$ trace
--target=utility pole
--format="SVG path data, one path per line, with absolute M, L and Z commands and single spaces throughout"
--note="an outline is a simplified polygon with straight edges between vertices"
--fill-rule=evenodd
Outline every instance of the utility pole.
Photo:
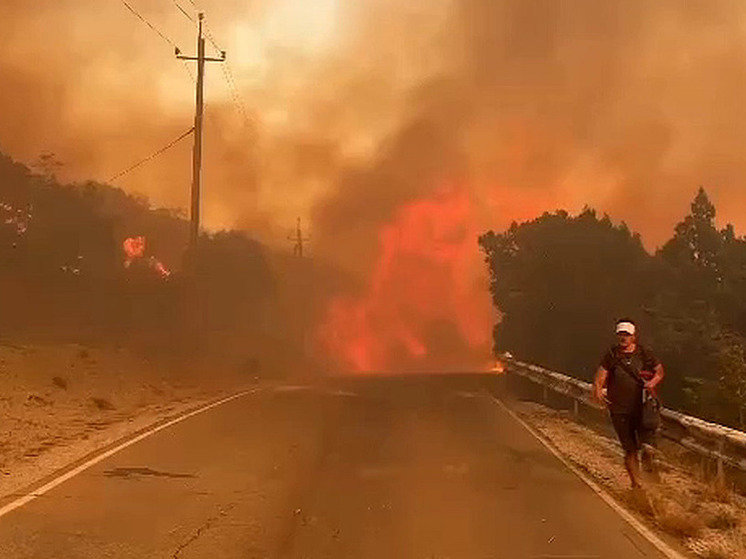
M 202 141 L 204 106 L 204 78 L 205 62 L 224 62 L 226 58 L 226 51 L 221 51 L 221 58 L 211 58 L 205 56 L 205 39 L 203 35 L 203 27 L 204 13 L 199 12 L 198 19 L 197 57 L 182 55 L 180 50 L 176 48 L 176 57 L 182 60 L 197 61 L 196 106 L 194 125 L 194 139 L 191 198 L 190 246 L 194 247 L 198 239 L 200 227 L 201 174 L 202 160 Z
M 294 241 L 295 243 L 293 252 L 295 256 L 302 258 L 303 257 L 304 243 L 310 241 L 310 237 L 304 237 L 302 232 L 301 223 L 301 219 L 299 216 L 297 219 L 297 226 L 295 234 L 288 237 L 288 240 Z

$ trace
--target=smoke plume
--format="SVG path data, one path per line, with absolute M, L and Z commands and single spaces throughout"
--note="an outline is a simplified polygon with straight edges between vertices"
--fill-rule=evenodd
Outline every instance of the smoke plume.
M 458 185 L 454 199 L 469 201 L 468 230 L 496 228 L 560 207 L 576 212 L 586 203 L 641 232 L 651 250 L 666 240 L 700 184 L 705 184 L 720 211 L 719 217 L 743 231 L 746 161 L 740 154 L 746 139 L 746 113 L 741 106 L 746 83 L 746 8 L 737 2 L 561 0 L 436 0 L 402 3 L 391 0 L 321 1 L 280 0 L 255 2 L 203 0 L 213 39 L 229 53 L 229 69 L 208 64 L 204 215 L 210 228 L 239 227 L 268 242 L 284 244 L 297 215 L 311 223 L 313 257 L 334 263 L 360 278 L 359 302 L 384 297 L 371 285 L 382 267 L 383 232 L 405 226 L 406 209 L 438 199 L 444 184 Z M 192 125 L 193 83 L 188 70 L 173 57 L 172 47 L 117 1 L 4 1 L 0 13 L 9 24 L 0 39 L 0 146 L 14 156 L 31 162 L 41 151 L 54 151 L 64 164 L 61 173 L 67 179 L 106 178 L 160 147 Z M 148 195 L 158 205 L 187 207 L 191 149 L 188 140 L 119 181 L 123 188 Z M 194 27 L 171 1 L 132 0 L 131 5 L 187 54 L 194 49 Z M 479 257 L 462 272 L 478 282 Z M 178 0 L 187 13 L 195 12 L 189 0 Z

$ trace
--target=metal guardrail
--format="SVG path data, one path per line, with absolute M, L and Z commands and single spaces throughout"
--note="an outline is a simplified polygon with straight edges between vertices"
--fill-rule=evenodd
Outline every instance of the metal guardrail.
M 661 412 L 661 435 L 700 455 L 715 460 L 718 466 L 718 473 L 722 474 L 725 464 L 746 472 L 746 433 L 741 431 L 706 421 L 671 410 L 663 408 Z M 597 409 L 605 409 L 594 398 L 591 384 L 545 368 L 519 361 L 504 355 L 501 360 L 507 372 L 517 374 L 543 387 L 546 395 L 548 390 L 564 395 L 572 399 L 577 414 L 579 402 Z

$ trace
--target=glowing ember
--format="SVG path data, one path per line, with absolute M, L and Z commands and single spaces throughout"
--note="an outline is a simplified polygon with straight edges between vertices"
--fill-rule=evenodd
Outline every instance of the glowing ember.
M 146 247 L 146 238 L 142 235 L 125 239 L 123 243 L 123 249 L 125 253 L 125 260 L 124 264 L 125 268 L 129 268 L 133 262 L 141 260 L 145 257 Z M 162 278 L 168 278 L 172 273 L 166 268 L 162 262 L 151 256 L 146 261 L 147 265 L 157 273 Z
M 17 236 L 22 236 L 27 232 L 32 216 L 32 207 L 29 203 L 27 210 L 19 209 L 5 202 L 0 202 L 0 223 L 15 229 Z
M 469 366 L 473 363 L 483 363 L 488 354 L 492 321 L 490 302 L 484 282 L 480 283 L 482 267 L 477 245 L 478 230 L 470 198 L 464 190 L 445 189 L 428 199 L 416 201 L 399 209 L 392 222 L 379 232 L 380 255 L 366 293 L 359 297 L 340 297 L 333 301 L 318 332 L 318 339 L 323 351 L 343 368 L 358 371 L 378 371 L 417 367 L 421 368 Z
M 149 260 L 149 264 L 162 278 L 166 278 L 170 276 L 171 272 L 159 261 L 152 257 Z

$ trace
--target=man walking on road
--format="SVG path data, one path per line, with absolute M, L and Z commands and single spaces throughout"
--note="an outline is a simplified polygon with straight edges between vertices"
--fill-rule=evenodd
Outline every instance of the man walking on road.
M 608 407 L 613 425 L 625 454 L 624 463 L 634 489 L 641 487 L 638 455 L 642 450 L 642 461 L 647 470 L 653 470 L 652 451 L 655 444 L 656 427 L 650 425 L 649 413 L 642 411 L 648 398 L 655 398 L 653 403 L 657 403 L 656 386 L 663 380 L 664 372 L 661 364 L 648 348 L 638 344 L 636 324 L 630 319 L 621 319 L 616 324 L 617 344 L 605 354 L 597 371 L 594 386 L 594 396 Z

